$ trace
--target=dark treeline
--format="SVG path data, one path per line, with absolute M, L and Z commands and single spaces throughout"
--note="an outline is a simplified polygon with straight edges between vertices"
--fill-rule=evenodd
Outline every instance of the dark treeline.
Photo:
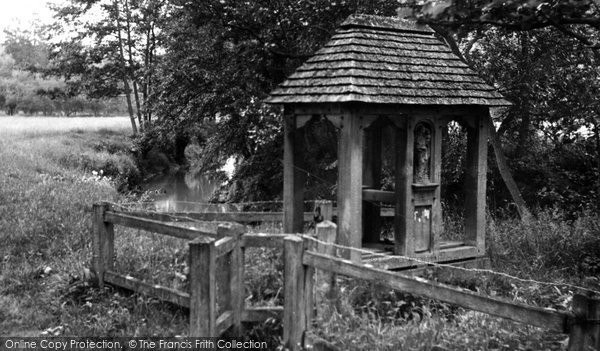
M 47 72 L 63 78 L 67 88 L 97 98 L 124 94 L 135 133 L 142 153 L 151 154 L 159 150 L 173 161 L 187 165 L 197 172 L 215 171 L 231 156 L 236 159 L 236 171 L 231 182 L 230 199 L 236 201 L 278 198 L 282 188 L 281 110 L 261 103 L 270 91 L 325 42 L 348 15 L 358 13 L 392 16 L 397 13 L 398 1 L 258 1 L 246 2 L 223 0 L 188 1 L 184 0 L 72 0 L 69 5 L 56 9 L 57 21 L 54 32 L 64 35 L 68 28 L 78 28 L 88 11 L 104 11 L 102 19 L 85 25 L 86 29 L 50 46 L 50 61 Z M 585 25 L 599 16 L 587 2 L 564 2 L 563 6 L 546 6 L 544 1 L 535 0 L 521 6 L 495 8 L 494 2 L 463 2 L 455 6 L 426 6 L 415 11 L 421 19 L 435 24 L 441 40 L 445 41 L 488 82 L 496 87 L 513 103 L 512 107 L 496 113 L 494 119 L 510 167 L 527 203 L 532 209 L 556 207 L 571 215 L 587 211 L 597 211 L 600 203 L 600 127 L 598 86 L 597 27 Z M 321 129 L 308 137 L 310 152 L 310 197 L 332 198 L 335 188 L 335 143 L 329 143 L 336 131 Z M 444 165 L 446 202 L 459 201 L 463 174 L 461 128 L 450 128 L 446 140 Z M 495 167 L 494 155 L 490 151 L 489 202 L 492 211 L 510 210 L 512 201 Z

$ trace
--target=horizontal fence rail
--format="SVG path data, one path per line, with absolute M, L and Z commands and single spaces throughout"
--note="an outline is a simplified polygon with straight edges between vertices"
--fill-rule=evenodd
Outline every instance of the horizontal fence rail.
M 569 331 L 569 323 L 574 316 L 565 312 L 561 312 L 509 302 L 494 298 L 485 296 L 463 289 L 456 288 L 417 277 L 410 277 L 397 273 L 380 269 L 368 267 L 345 260 L 313 252 L 305 252 L 302 263 L 316 268 L 350 277 L 378 283 L 393 289 L 441 301 L 515 321 L 564 333 Z

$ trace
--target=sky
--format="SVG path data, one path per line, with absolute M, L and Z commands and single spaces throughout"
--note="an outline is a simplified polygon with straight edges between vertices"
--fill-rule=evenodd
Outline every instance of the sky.
M 4 38 L 3 33 L 5 29 L 15 29 L 31 27 L 31 23 L 49 23 L 52 18 L 52 13 L 47 5 L 48 2 L 55 3 L 55 0 L 0 0 L 0 39 Z

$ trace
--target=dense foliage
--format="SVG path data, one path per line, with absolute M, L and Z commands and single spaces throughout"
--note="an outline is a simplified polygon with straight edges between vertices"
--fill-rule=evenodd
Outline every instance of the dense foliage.
M 69 84 L 102 88 L 107 95 L 121 93 L 140 104 L 129 111 L 146 130 L 138 139 L 140 154 L 148 158 L 164 152 L 172 163 L 186 164 L 197 173 L 217 171 L 228 159 L 235 159 L 236 171 L 230 182 L 228 198 L 235 201 L 278 198 L 281 193 L 282 126 L 280 109 L 261 103 L 269 92 L 326 41 L 340 22 L 353 12 L 394 16 L 399 1 L 322 1 L 272 2 L 157 0 L 131 1 L 73 0 L 69 6 L 57 10 L 58 18 L 75 28 L 80 25 L 88 29 L 54 47 L 53 67 L 69 79 Z M 505 153 L 527 203 L 533 208 L 559 206 L 574 214 L 586 209 L 597 209 L 600 202 L 600 137 L 598 107 L 598 52 L 594 42 L 598 25 L 595 6 L 589 1 L 574 2 L 537 0 L 525 3 L 506 1 L 435 2 L 417 6 L 412 2 L 402 2 L 422 20 L 433 24 L 445 41 L 491 84 L 497 87 L 514 105 L 493 115 Z M 335 129 L 307 135 L 309 184 L 310 196 L 332 198 L 335 187 Z M 460 201 L 464 165 L 462 161 L 464 145 L 460 128 L 449 128 L 444 165 L 446 201 Z M 506 209 L 512 202 L 495 167 L 490 152 L 489 203 L 493 210 Z M 82 23 L 83 15 L 95 8 L 105 12 L 102 21 Z M 85 40 L 94 40 L 95 46 L 85 46 Z M 136 86 L 141 87 L 142 98 L 135 92 Z

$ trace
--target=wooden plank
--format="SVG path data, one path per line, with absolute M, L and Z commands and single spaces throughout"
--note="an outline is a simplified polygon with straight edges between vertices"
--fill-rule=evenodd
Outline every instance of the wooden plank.
M 303 258 L 303 263 L 317 268 L 331 271 L 343 275 L 359 279 L 376 282 L 390 288 L 413 294 L 454 304 L 463 307 L 534 326 L 545 328 L 562 333 L 568 331 L 568 320 L 572 317 L 569 313 L 534 307 L 480 295 L 468 290 L 448 286 L 443 284 L 417 277 L 411 277 L 381 269 L 367 267 L 345 260 L 307 251 Z
M 401 127 L 396 129 L 396 155 L 395 176 L 396 180 L 395 187 L 396 199 L 394 226 L 394 236 L 395 240 L 394 253 L 398 255 L 408 256 L 414 254 L 414 239 L 412 234 L 414 209 L 411 201 L 412 197 L 413 168 L 414 128 L 414 122 L 412 117 L 404 117 L 402 118 L 394 118 L 395 122 L 400 124 Z
M 105 221 L 120 225 L 144 230 L 183 239 L 192 240 L 203 237 L 205 237 L 205 241 L 209 238 L 217 236 L 215 232 L 209 232 L 191 228 L 182 227 L 178 225 L 168 224 L 155 220 L 136 217 L 136 216 L 127 215 L 111 211 L 105 213 Z
M 568 351 L 577 351 L 600 350 L 600 300 L 591 298 L 580 294 L 574 294 L 572 302 L 572 309 L 575 315 L 574 322 L 570 331 L 568 347 Z
M 478 248 L 480 254 L 485 253 L 485 237 L 486 193 L 487 159 L 488 115 L 486 109 L 485 114 L 480 110 L 478 115 L 474 114 L 470 116 L 475 128 L 467 127 L 467 152 L 466 156 L 467 162 L 465 176 L 465 231 L 467 241 Z
M 163 213 L 159 212 L 135 211 L 114 211 L 115 213 L 154 220 L 167 224 L 171 224 L 189 228 L 190 227 L 204 232 L 215 233 L 219 223 L 212 219 L 208 218 L 203 218 L 202 214 L 198 213 L 178 212 L 167 212 Z
M 440 263 L 479 257 L 477 248 L 472 246 L 462 246 L 431 253 L 429 252 L 420 253 L 412 256 L 423 261 L 440 262 Z M 365 260 L 365 263 L 383 269 L 392 269 L 403 268 L 421 265 L 417 262 L 400 256 L 390 254 L 384 257 L 380 256 L 372 259 Z
M 364 165 L 363 170 L 363 186 L 372 189 L 380 189 L 381 185 L 382 159 L 382 121 L 379 117 L 369 128 L 365 129 L 364 152 L 363 161 Z M 372 202 L 365 198 L 365 190 L 363 190 L 363 242 L 379 242 L 381 233 L 381 211 L 379 205 Z
M 284 241 L 284 255 L 285 259 L 284 284 L 284 297 L 283 342 L 284 346 L 293 351 L 301 349 L 303 336 L 306 329 L 304 287 L 304 281 L 305 277 L 304 266 L 302 262 L 302 257 L 304 253 L 304 244 L 301 238 L 292 236 L 288 236 Z
M 215 274 L 216 268 L 216 252 L 214 243 L 214 239 L 208 243 L 197 240 L 189 242 L 190 268 L 190 330 L 189 335 L 192 337 L 218 337 L 216 327 L 216 278 Z
M 243 310 L 242 315 L 242 322 L 264 322 L 269 319 L 276 319 L 281 320 L 283 316 L 284 308 L 283 306 L 275 306 L 271 307 L 247 307 Z
M 362 192 L 364 201 L 370 201 L 381 202 L 391 204 L 395 203 L 396 201 L 395 193 L 392 191 L 386 191 L 370 189 L 363 189 Z
M 227 254 L 228 254 L 235 249 L 235 247 L 237 244 L 237 240 L 236 238 L 228 237 L 224 237 L 226 238 L 222 238 L 215 242 L 216 257 L 220 257 Z
M 117 286 L 133 291 L 160 299 L 160 300 L 169 302 L 179 306 L 189 308 L 190 306 L 190 295 L 180 291 L 166 287 L 147 283 L 127 275 L 123 275 L 112 271 L 105 271 L 104 278 L 105 282 Z
M 242 236 L 242 247 L 258 247 L 279 248 L 283 248 L 283 242 L 284 238 L 292 234 L 281 234 L 259 233 L 247 233 Z
M 245 223 L 252 222 L 279 222 L 283 221 L 283 212 L 211 212 L 197 213 L 199 212 L 178 212 L 168 213 L 129 211 L 125 214 L 133 215 L 137 217 L 148 218 L 165 222 L 174 221 L 180 222 L 203 221 L 207 221 L 210 227 L 214 227 L 217 225 L 209 221 L 224 221 Z M 304 212 L 303 217 L 305 222 L 309 222 L 313 220 L 313 212 Z M 211 231 L 215 230 L 207 230 Z
M 288 109 L 285 109 L 284 114 L 284 172 L 283 211 L 284 231 L 288 233 L 302 232 L 303 226 L 303 210 L 305 174 L 303 171 L 304 167 L 303 142 L 303 129 L 296 129 L 296 115 Z
M 363 140 L 360 117 L 354 113 L 348 113 L 344 116 L 343 125 L 339 133 L 338 164 L 338 186 L 337 190 L 338 218 L 338 241 L 341 245 L 359 248 L 362 246 L 362 177 L 363 155 L 362 144 Z M 358 262 L 361 258 L 359 251 L 348 250 L 342 254 Z
M 231 300 L 231 307 L 234 313 L 233 320 L 233 331 L 234 335 L 243 335 L 244 332 L 242 323 L 243 319 L 242 315 L 244 310 L 245 300 L 244 278 L 245 270 L 245 251 L 242 247 L 241 238 L 238 238 L 236 245 L 232 252 L 232 270 L 230 278 Z
M 447 131 L 447 122 L 442 118 L 438 117 L 434 122 L 433 139 L 433 144 L 431 158 L 433 166 L 433 170 L 431 182 L 437 185 L 433 191 L 432 212 L 432 238 L 433 242 L 432 249 L 434 252 L 439 250 L 439 245 L 441 241 L 441 236 L 443 232 L 443 221 L 441 197 L 441 186 L 438 185 L 442 183 L 442 141 L 444 129 Z
M 312 267 L 306 266 L 305 269 L 304 286 L 305 312 L 304 310 L 306 325 L 306 332 L 308 332 L 312 324 L 316 311 L 315 297 L 316 275 L 316 269 Z M 308 240 L 304 240 L 304 250 L 314 250 L 316 246 L 315 242 Z
M 394 217 L 395 215 L 395 208 L 381 208 L 381 216 L 384 217 Z
M 244 253 L 241 244 L 241 237 L 246 230 L 245 226 L 235 223 L 226 223 L 219 225 L 216 233 L 223 238 L 215 243 L 215 249 L 219 251 L 219 243 L 223 240 L 230 240 L 221 247 L 229 252 L 229 266 L 224 268 L 228 271 L 221 279 L 223 292 L 226 295 L 225 308 L 231 310 L 232 315 L 231 326 L 234 327 L 232 331 L 234 335 L 242 335 L 242 329 L 241 316 L 244 304 L 244 289 L 243 285 L 244 263 Z
M 216 325 L 216 335 L 220 336 L 221 335 L 228 329 L 233 326 L 233 317 L 234 313 L 231 311 L 225 311 L 217 318 Z
M 327 309 L 329 311 L 322 311 L 325 313 L 330 313 L 338 301 L 337 297 L 336 278 L 335 274 L 327 271 L 318 271 L 316 275 L 316 282 L 315 282 L 317 293 L 317 306 L 321 306 L 321 303 L 325 303 L 325 306 L 332 307 Z M 337 231 L 337 226 L 329 220 L 321 223 L 317 224 L 317 239 L 320 241 L 317 245 L 317 252 L 325 255 L 334 256 L 336 249 L 333 245 L 336 241 Z M 324 320 L 328 320 L 331 315 L 323 315 Z
M 101 289 L 104 285 L 104 275 L 107 270 L 112 270 L 114 267 L 113 258 L 114 260 L 114 228 L 113 224 L 105 220 L 105 213 L 110 208 L 108 204 L 102 203 L 104 204 L 93 204 L 93 250 L 92 265 L 95 273 L 98 285 Z

